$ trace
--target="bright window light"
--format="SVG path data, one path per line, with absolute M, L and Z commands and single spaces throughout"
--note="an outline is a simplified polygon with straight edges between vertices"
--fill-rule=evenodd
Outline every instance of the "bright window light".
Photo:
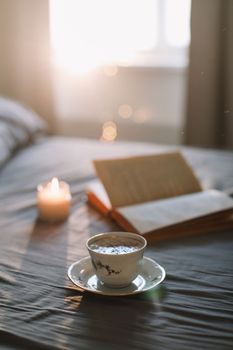
M 165 17 L 165 32 L 166 40 L 168 45 L 185 47 L 189 45 L 190 37 L 189 23 L 190 19 L 190 14 L 191 0 L 165 0 L 165 12 L 164 10 Z
M 124 62 L 133 62 L 139 53 L 146 53 L 156 52 L 156 50 L 161 44 L 161 32 L 166 41 L 165 45 L 188 45 L 189 35 L 188 25 L 189 19 L 189 10 L 190 0 L 73 0 L 50 0 L 50 22 L 51 42 L 55 60 L 58 65 L 70 69 L 71 71 L 84 72 L 101 65 L 116 64 Z

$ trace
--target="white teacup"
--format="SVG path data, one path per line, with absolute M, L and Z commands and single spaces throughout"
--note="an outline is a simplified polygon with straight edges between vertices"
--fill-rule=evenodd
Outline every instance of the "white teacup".
M 92 261 L 93 267 L 98 278 L 103 283 L 111 287 L 124 287 L 130 284 L 138 275 L 140 266 L 147 243 L 146 239 L 134 233 L 122 232 L 112 232 L 108 233 L 101 233 L 89 238 L 86 244 Z

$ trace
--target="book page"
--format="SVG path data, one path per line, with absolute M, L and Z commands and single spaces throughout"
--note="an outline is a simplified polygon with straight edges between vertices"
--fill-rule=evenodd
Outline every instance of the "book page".
M 114 208 L 151 201 L 159 199 L 168 198 L 190 193 L 198 192 L 202 190 L 200 185 L 192 170 L 179 152 L 167 153 L 156 155 L 107 160 L 95 160 L 94 163 L 98 177 L 102 181 L 111 203 Z
M 104 187 L 103 187 L 102 183 L 98 180 L 94 180 L 87 184 L 86 192 L 89 200 L 94 206 L 98 205 L 97 201 L 99 202 L 102 207 L 102 211 L 105 213 L 107 213 L 111 208 L 111 204 L 108 197 Z M 101 210 L 100 206 L 99 209 Z
M 160 200 L 119 208 L 117 210 L 122 216 L 128 220 L 131 225 L 141 234 L 189 220 L 201 217 L 210 214 L 216 213 L 224 210 L 233 208 L 233 199 L 229 197 L 224 193 L 216 190 L 209 190 L 192 194 Z

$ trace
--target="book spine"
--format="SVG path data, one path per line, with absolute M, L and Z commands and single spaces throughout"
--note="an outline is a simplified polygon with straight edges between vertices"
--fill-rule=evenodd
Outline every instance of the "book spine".
M 91 192 L 87 191 L 86 196 L 87 194 L 88 201 L 91 205 L 101 213 L 107 216 L 108 215 L 110 214 L 110 209 L 105 206 L 102 201 L 99 200 L 97 196 L 96 196 Z
M 140 234 L 134 226 L 124 217 L 116 210 L 118 209 L 112 209 L 111 213 L 110 214 L 112 218 L 113 219 L 125 230 L 128 232 L 137 233 L 135 234 Z

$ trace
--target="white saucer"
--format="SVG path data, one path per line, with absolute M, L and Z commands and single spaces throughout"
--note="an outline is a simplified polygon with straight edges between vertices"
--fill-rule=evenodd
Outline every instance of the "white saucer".
M 74 263 L 69 267 L 68 272 L 68 276 L 73 283 L 79 287 L 87 291 L 95 293 L 104 295 L 117 296 L 122 296 L 135 294 L 147 291 L 153 288 L 159 284 L 164 280 L 165 276 L 165 271 L 163 267 L 162 267 L 152 259 L 145 257 L 143 258 L 140 269 L 139 274 L 133 282 L 129 286 L 122 288 L 111 288 L 104 285 L 103 283 L 99 282 L 93 270 L 93 269 L 90 257 L 88 256 Z

